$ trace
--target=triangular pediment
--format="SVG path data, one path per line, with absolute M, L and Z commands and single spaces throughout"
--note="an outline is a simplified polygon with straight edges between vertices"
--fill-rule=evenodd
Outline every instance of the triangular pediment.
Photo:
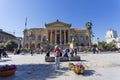
M 63 26 L 66 25 L 59 22 L 55 23 L 53 23 L 52 26 Z
M 44 25 L 47 27 L 71 27 L 71 24 L 69 24 L 62 22 L 58 20 L 55 20 L 57 21 L 50 23 Z

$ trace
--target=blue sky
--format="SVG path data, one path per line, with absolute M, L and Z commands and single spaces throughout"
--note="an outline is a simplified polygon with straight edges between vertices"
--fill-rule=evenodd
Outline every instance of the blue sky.
M 11 33 L 15 32 L 16 37 L 17 36 L 21 36 L 23 35 L 23 31 L 25 28 L 25 21 L 26 17 L 28 18 L 27 23 L 27 28 L 34 28 L 32 27 L 38 28 L 45 27 L 44 24 L 56 21 L 58 19 L 63 22 L 72 24 L 72 27 L 77 28 L 86 28 L 85 25 L 86 22 L 91 21 L 93 24 L 92 30 L 93 30 L 95 36 L 94 39 L 95 40 L 99 37 L 101 41 L 104 40 L 105 40 L 105 35 L 107 30 L 111 28 L 117 31 L 119 36 L 120 34 L 120 0 L 0 0 L 0 28 L 4 29 L 3 30 L 8 32 Z

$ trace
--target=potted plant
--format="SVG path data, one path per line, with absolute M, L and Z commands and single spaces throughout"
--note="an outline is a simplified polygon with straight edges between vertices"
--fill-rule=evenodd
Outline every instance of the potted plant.
M 84 65 L 82 63 L 78 63 L 76 64 L 75 64 L 74 68 L 72 70 L 77 74 L 83 74 L 85 69 Z
M 0 77 L 6 77 L 14 74 L 16 70 L 16 65 L 12 65 L 14 64 L 10 65 L 6 65 L 0 66 Z
M 68 68 L 69 66 L 70 71 L 71 70 L 75 67 L 74 63 L 69 63 Z
M 68 67 L 69 65 L 69 69 L 73 70 L 76 74 L 83 74 L 85 69 L 85 66 L 81 63 L 73 64 L 75 63 L 69 63 Z

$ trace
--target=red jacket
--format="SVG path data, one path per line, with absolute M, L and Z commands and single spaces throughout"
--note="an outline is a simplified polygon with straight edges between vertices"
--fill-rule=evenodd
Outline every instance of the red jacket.
M 61 50 L 59 48 L 55 48 L 54 51 L 54 55 L 55 57 L 59 57 L 60 55 Z

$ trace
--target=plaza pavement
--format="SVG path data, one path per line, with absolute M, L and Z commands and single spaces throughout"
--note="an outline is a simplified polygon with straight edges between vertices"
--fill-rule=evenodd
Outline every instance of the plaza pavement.
M 87 53 L 85 53 L 79 52 L 78 56 L 79 54 L 81 57 L 81 61 L 73 61 L 73 63 L 85 63 L 86 65 L 86 69 L 84 73 L 84 75 L 78 75 L 76 74 L 72 71 L 68 69 L 68 63 L 70 62 L 61 62 L 61 69 L 57 72 L 55 72 L 54 67 L 54 62 L 45 62 L 45 54 L 34 54 L 32 57 L 30 54 L 22 55 L 17 55 L 9 54 L 9 58 L 4 58 L 1 60 L 0 61 L 0 65 L 11 64 L 16 64 L 17 66 L 17 70 L 15 74 L 9 77 L 3 78 L 0 77 L 0 80 L 120 80 L 120 53 L 112 52 L 104 52 L 97 54 L 92 54 L 91 52 Z M 53 56 L 53 55 L 54 54 L 50 55 Z

